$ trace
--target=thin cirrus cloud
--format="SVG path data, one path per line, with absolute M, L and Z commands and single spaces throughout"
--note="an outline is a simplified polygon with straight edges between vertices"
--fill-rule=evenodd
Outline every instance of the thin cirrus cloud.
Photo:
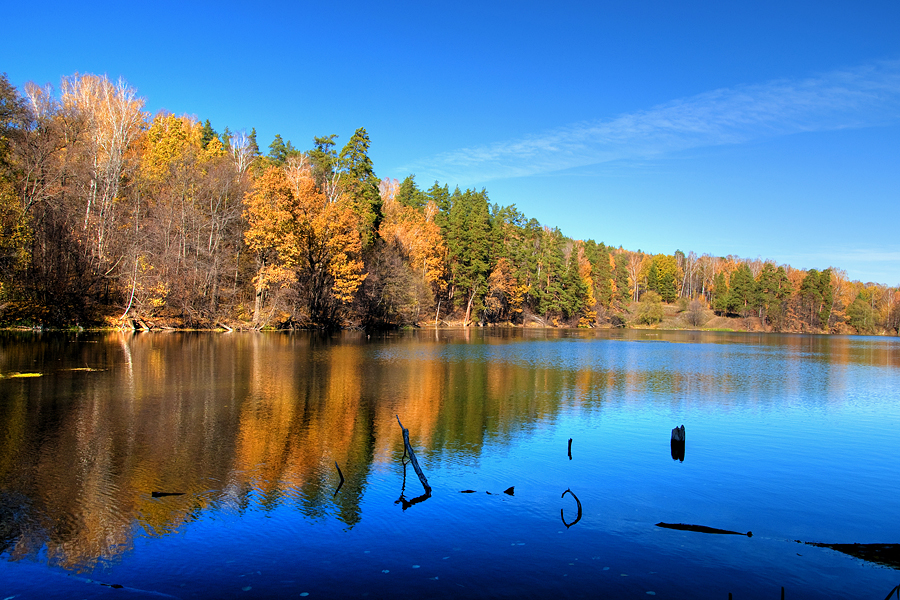
M 777 80 L 766 83 L 714 90 L 607 120 L 579 123 L 518 139 L 443 153 L 402 168 L 402 172 L 415 172 L 424 180 L 433 179 L 464 184 L 540 174 L 620 160 L 659 158 L 687 149 L 741 143 L 788 134 L 874 126 L 896 122 L 900 116 L 900 61 L 883 61 L 800 80 Z

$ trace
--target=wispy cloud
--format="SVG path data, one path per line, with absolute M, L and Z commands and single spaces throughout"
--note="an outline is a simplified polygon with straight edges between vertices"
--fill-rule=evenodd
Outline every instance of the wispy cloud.
M 539 174 L 619 160 L 660 158 L 686 149 L 739 143 L 788 134 L 862 127 L 892 123 L 900 119 L 900 61 L 885 61 L 801 80 L 782 80 L 715 90 L 607 120 L 579 123 L 538 134 L 478 147 L 465 148 L 435 156 L 404 167 L 402 171 L 417 173 L 423 181 L 432 179 L 463 184 Z

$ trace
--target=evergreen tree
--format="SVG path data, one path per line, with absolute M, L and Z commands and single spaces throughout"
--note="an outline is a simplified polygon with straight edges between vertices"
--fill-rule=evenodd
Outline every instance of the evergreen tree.
M 248 149 L 251 157 L 255 158 L 261 155 L 257 141 L 257 134 L 255 128 L 252 128 L 250 133 L 248 136 Z
M 855 328 L 858 333 L 863 334 L 870 334 L 875 332 L 875 326 L 876 313 L 870 304 L 870 299 L 866 290 L 862 290 L 848 307 L 846 311 L 848 324 Z
M 344 174 L 344 189 L 352 199 L 355 210 L 360 219 L 360 233 L 362 237 L 364 248 L 370 248 L 377 236 L 378 228 L 383 217 L 382 210 L 382 202 L 378 186 L 380 182 L 374 174 L 373 164 L 368 154 L 370 142 L 367 132 L 364 128 L 358 128 L 339 155 L 339 161 Z
M 619 310 L 625 310 L 631 299 L 631 295 L 629 287 L 628 260 L 628 256 L 623 252 L 619 252 L 614 256 L 615 270 L 615 280 L 616 290 L 614 295 L 615 305 Z
M 713 282 L 712 300 L 711 304 L 714 311 L 721 315 L 727 314 L 729 307 L 729 290 L 724 273 L 720 272 L 715 275 Z
M 219 136 L 211 126 L 210 122 L 207 118 L 201 130 L 201 148 L 206 149 L 207 145 L 215 138 Z
M 833 301 L 833 287 L 831 283 L 831 269 L 826 269 L 820 272 L 815 269 L 809 270 L 801 283 L 800 294 L 806 323 L 811 327 L 815 328 L 828 329 Z
M 748 266 L 746 263 L 741 263 L 736 270 L 732 273 L 729 283 L 729 290 L 726 304 L 728 312 L 737 313 L 744 317 L 757 308 L 758 296 L 756 283 Z
M 650 266 L 647 273 L 646 290 L 648 291 L 659 292 L 659 273 L 657 265 L 655 260 Z
M 792 286 L 783 267 L 775 268 L 773 264 L 766 262 L 757 279 L 756 294 L 756 305 L 759 311 L 759 315 L 765 322 L 769 322 L 777 329 L 781 328 L 784 314 L 783 305 L 785 301 L 792 293 Z
M 289 140 L 286 144 L 280 135 L 281 134 L 276 134 L 272 142 L 269 146 L 269 152 L 268 156 L 272 161 L 274 163 L 278 165 L 284 164 L 287 160 L 287 158 L 298 153 L 298 150 L 293 147 Z
M 332 134 L 327 136 L 314 137 L 314 144 L 313 149 L 307 152 L 312 166 L 312 174 L 317 186 L 320 190 L 324 190 L 334 171 L 337 159 L 337 153 L 335 149 L 337 134 Z
M 396 198 L 400 204 L 414 208 L 419 209 L 424 207 L 428 200 L 427 195 L 419 189 L 415 181 L 415 175 L 410 175 L 401 182 Z
M 457 189 L 451 198 L 447 240 L 451 278 L 451 287 L 457 307 L 466 307 L 465 323 L 469 324 L 472 315 L 478 313 L 481 308 L 481 298 L 485 291 L 485 287 L 491 264 L 491 228 L 486 191 L 476 192 L 468 190 L 462 193 Z

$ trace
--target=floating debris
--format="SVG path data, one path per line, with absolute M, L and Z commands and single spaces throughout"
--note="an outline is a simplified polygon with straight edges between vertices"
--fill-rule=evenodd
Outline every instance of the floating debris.
M 172 496 L 178 496 L 185 495 L 185 493 L 175 492 L 166 492 L 154 491 L 150 493 L 152 498 L 158 498 Z
M 514 496 L 515 487 L 513 486 L 510 487 L 503 491 L 503 493 L 508 495 L 510 496 Z
M 29 378 L 40 377 L 44 374 L 41 373 L 29 372 L 24 373 L 14 372 L 3 375 L 5 374 L 0 374 L 0 379 L 5 378 L 10 378 L 8 379 L 17 378 Z

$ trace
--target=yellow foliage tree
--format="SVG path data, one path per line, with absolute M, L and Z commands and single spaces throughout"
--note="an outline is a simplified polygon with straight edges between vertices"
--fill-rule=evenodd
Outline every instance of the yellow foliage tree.
M 446 245 L 441 235 L 440 228 L 433 220 L 439 209 L 433 201 L 428 201 L 423 211 L 401 204 L 395 200 L 396 186 L 384 186 L 382 197 L 384 217 L 379 230 L 380 236 L 390 243 L 395 243 L 402 248 L 408 259 L 413 270 L 420 273 L 423 280 L 437 290 L 443 290 L 446 286 L 445 276 L 446 266 L 444 260 L 447 254 Z
M 254 282 L 256 287 L 256 304 L 254 310 L 254 325 L 263 327 L 269 319 L 262 319 L 262 307 L 268 290 L 276 285 L 280 291 L 291 287 L 296 292 L 302 317 L 316 325 L 331 325 L 339 318 L 341 309 L 349 303 L 366 277 L 360 257 L 361 241 L 354 213 L 348 199 L 341 196 L 331 202 L 317 189 L 305 156 L 292 157 L 284 166 L 270 166 L 259 178 L 245 200 L 248 228 L 244 237 L 250 249 L 258 254 L 259 268 Z
M 597 314 L 595 308 L 597 303 L 594 294 L 594 285 L 592 273 L 592 266 L 585 253 L 584 248 L 584 242 L 578 241 L 573 251 L 575 251 L 577 260 L 579 276 L 584 284 L 586 291 L 586 295 L 584 299 L 584 304 L 583 315 L 579 320 L 579 327 L 591 327 L 597 322 Z

